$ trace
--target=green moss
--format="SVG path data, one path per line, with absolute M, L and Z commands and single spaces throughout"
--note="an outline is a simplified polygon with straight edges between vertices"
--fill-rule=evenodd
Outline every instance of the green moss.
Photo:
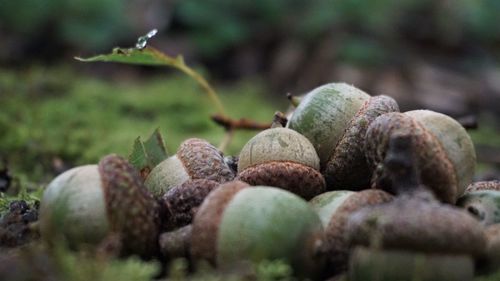
M 181 75 L 166 77 L 162 76 L 140 81 L 109 82 L 91 77 L 80 76 L 70 69 L 66 68 L 45 69 L 34 68 L 24 73 L 14 72 L 0 69 L 0 89 L 1 93 L 0 128 L 2 135 L 0 139 L 0 156 L 7 159 L 13 175 L 26 175 L 31 181 L 46 182 L 53 177 L 53 162 L 59 158 L 70 165 L 76 165 L 96 162 L 103 156 L 110 153 L 115 153 L 126 156 L 131 152 L 133 142 L 139 135 L 146 139 L 157 127 L 161 130 L 170 153 L 175 152 L 180 142 L 189 137 L 197 137 L 204 138 L 216 145 L 223 139 L 224 130 L 209 119 L 216 111 L 202 90 L 189 78 Z M 281 107 L 264 99 L 263 90 L 258 81 L 246 81 L 235 86 L 222 89 L 221 98 L 226 106 L 229 116 L 236 118 L 245 117 L 264 122 L 270 121 L 275 110 Z M 255 132 L 238 132 L 227 153 L 235 154 Z

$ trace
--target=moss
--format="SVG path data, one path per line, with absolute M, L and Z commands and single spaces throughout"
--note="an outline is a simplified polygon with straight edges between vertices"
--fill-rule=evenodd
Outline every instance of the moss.
M 139 81 L 110 82 L 78 74 L 66 67 L 49 69 L 35 68 L 25 72 L 17 72 L 0 69 L 0 92 L 1 90 L 0 130 L 3 134 L 0 140 L 0 158 L 7 158 L 12 175 L 25 175 L 33 182 L 47 182 L 57 173 L 54 163 L 61 160 L 68 166 L 97 162 L 104 154 L 115 153 L 126 156 L 131 152 L 132 145 L 137 136 L 148 137 L 156 128 L 160 128 L 170 152 L 175 152 L 179 144 L 188 137 L 196 137 L 205 138 L 216 146 L 223 139 L 224 130 L 209 119 L 216 112 L 203 92 L 191 79 L 182 75 L 166 77 L 162 76 Z M 232 87 L 224 88 L 221 92 L 221 98 L 226 106 L 230 116 L 235 118 L 248 117 L 263 122 L 271 120 L 274 112 L 279 106 L 266 100 L 263 94 L 264 90 L 258 81 L 246 81 Z M 238 132 L 227 153 L 237 153 L 243 145 L 255 132 Z

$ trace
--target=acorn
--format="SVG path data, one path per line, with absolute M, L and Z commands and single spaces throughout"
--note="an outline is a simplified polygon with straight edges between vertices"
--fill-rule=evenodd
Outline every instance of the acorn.
M 469 136 L 463 127 L 453 119 L 443 114 L 427 110 L 418 110 L 403 113 L 395 112 L 383 114 L 374 120 L 366 132 L 365 150 L 366 156 L 370 165 L 375 171 L 372 178 L 372 187 L 384 189 L 391 192 L 393 188 L 384 175 L 386 168 L 383 162 L 387 151 L 390 138 L 394 135 L 408 135 L 413 139 L 412 143 L 416 152 L 416 163 L 423 185 L 429 188 L 441 201 L 454 204 L 471 181 L 475 169 L 476 157 L 473 144 Z
M 164 230 L 173 230 L 187 225 L 191 223 L 195 213 L 207 195 L 219 185 L 219 183 L 211 180 L 201 179 L 197 179 L 193 180 L 189 180 L 168 190 L 161 198 L 160 203 L 164 209 L 165 215 L 164 214 L 165 219 L 163 227 Z
M 326 253 L 328 263 L 326 269 L 328 277 L 344 272 L 347 268 L 348 254 L 349 253 L 348 244 L 345 238 L 345 232 L 347 220 L 352 213 L 366 206 L 379 204 L 391 201 L 393 196 L 381 190 L 364 190 L 359 192 L 347 191 L 332 191 L 321 194 L 313 198 L 310 202 L 310 204 L 320 216 L 325 233 L 325 244 L 324 249 Z
M 211 180 L 222 183 L 232 180 L 235 175 L 231 168 L 227 165 L 221 152 L 211 144 L 204 140 L 195 138 L 191 138 L 183 142 L 180 146 L 176 154 L 166 159 L 157 165 L 146 178 L 145 183 L 148 189 L 156 196 L 161 196 L 171 188 L 184 182 L 190 179 L 204 179 Z
M 481 222 L 485 226 L 493 224 L 500 223 L 500 181 L 483 181 L 474 183 L 468 186 L 464 194 L 457 200 L 457 206 L 462 207 Z
M 421 184 L 419 157 L 420 150 L 416 149 L 413 136 L 405 134 L 390 136 L 387 154 L 383 162 L 387 179 L 399 195 L 391 202 L 363 208 L 352 214 L 348 219 L 346 237 L 353 251 L 350 257 L 348 279 L 352 281 L 372 279 L 388 280 L 472 280 L 474 272 L 474 259 L 482 254 L 487 244 L 483 229 L 479 222 L 460 208 L 440 203 L 429 189 Z
M 297 275 L 312 278 L 318 274 L 323 266 L 322 257 L 318 255 L 322 242 L 323 231 L 319 217 L 305 201 L 296 195 L 282 189 L 264 186 L 250 187 L 239 182 L 223 184 L 208 195 L 197 212 L 193 221 L 191 243 L 191 256 L 196 261 L 206 261 L 220 268 L 236 266 L 250 262 L 255 263 L 265 260 L 281 259 L 290 264 Z
M 478 257 L 485 249 L 486 241 L 482 226 L 469 214 L 458 208 L 437 202 L 428 191 L 422 189 L 422 193 L 428 193 L 428 199 L 414 198 L 405 194 L 390 203 L 364 208 L 354 213 L 349 219 L 347 229 L 347 238 L 354 251 L 351 255 L 349 267 L 349 276 L 352 281 L 373 279 L 386 280 L 472 280 L 474 272 L 474 258 Z
M 308 139 L 297 132 L 287 128 L 283 128 L 278 122 L 274 122 L 272 128 L 262 131 L 249 140 L 242 149 L 239 155 L 238 168 L 238 174 L 237 178 L 252 185 L 262 185 L 282 188 L 298 195 L 306 199 L 309 199 L 324 191 L 326 186 L 324 178 L 319 171 L 320 165 L 318 156 L 313 146 Z
M 484 252 L 481 256 L 477 264 L 478 266 L 478 271 L 483 274 L 487 273 L 491 273 L 500 270 L 500 224 L 493 224 L 485 227 L 486 243 L 486 247 Z
M 387 112 L 399 111 L 398 105 L 394 99 L 386 96 L 371 97 L 366 93 L 352 86 L 342 83 L 331 83 L 319 87 L 308 93 L 300 102 L 289 121 L 287 126 L 308 138 L 315 148 L 320 159 L 321 171 L 325 178 L 329 190 L 337 190 L 342 189 L 359 190 L 369 185 L 372 171 L 366 162 L 363 146 L 366 131 L 370 123 L 378 116 Z
M 145 257 L 149 257 L 158 251 L 157 241 L 159 232 L 158 204 L 145 187 L 139 174 L 124 158 L 116 155 L 108 155 L 100 160 L 99 165 L 88 165 L 76 167 L 57 176 L 45 189 L 40 206 L 40 230 L 42 238 L 50 242 L 62 237 L 66 240 L 70 247 L 79 248 L 84 245 L 96 245 L 112 234 L 120 238 L 122 254 L 137 254 Z

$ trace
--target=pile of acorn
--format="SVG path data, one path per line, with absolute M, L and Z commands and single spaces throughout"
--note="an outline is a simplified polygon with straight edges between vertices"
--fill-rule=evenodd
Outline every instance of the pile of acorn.
M 120 256 L 138 255 L 144 258 L 166 257 L 170 259 L 184 256 L 194 265 L 204 261 L 220 269 L 243 266 L 265 260 L 282 259 L 291 265 L 297 277 L 313 279 L 380 280 L 471 280 L 475 275 L 492 272 L 500 268 L 500 181 L 472 183 L 476 159 L 473 143 L 464 128 L 456 121 L 446 115 L 427 110 L 418 110 L 401 113 L 396 102 L 388 96 L 371 96 L 352 86 L 341 83 L 331 83 L 317 88 L 302 97 L 298 105 L 289 115 L 285 128 L 275 121 L 272 127 L 257 134 L 242 149 L 238 157 L 225 157 L 212 145 L 202 139 L 188 139 L 181 144 L 176 154 L 161 162 L 144 178 L 124 158 L 114 155 L 105 156 L 98 164 L 73 168 L 54 179 L 45 190 L 40 209 L 40 227 L 42 238 L 50 242 L 64 238 L 72 248 L 113 242 Z

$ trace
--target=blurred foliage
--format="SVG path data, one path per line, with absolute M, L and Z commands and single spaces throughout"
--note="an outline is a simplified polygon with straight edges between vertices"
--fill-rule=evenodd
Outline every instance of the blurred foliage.
M 31 180 L 37 182 L 49 180 L 53 177 L 52 167 L 57 159 L 61 159 L 67 165 L 95 163 L 106 154 L 115 153 L 126 156 L 131 152 L 134 141 L 139 135 L 146 138 L 158 127 L 162 133 L 169 152 L 174 153 L 181 141 L 189 137 L 205 138 L 216 146 L 222 138 L 225 131 L 211 120 L 210 116 L 215 112 L 204 93 L 193 80 L 183 75 L 148 79 L 144 82 L 126 78 L 124 82 L 106 82 L 93 78 L 79 76 L 69 69 L 63 67 L 47 69 L 35 67 L 26 72 L 0 71 L 1 108 L 0 113 L 0 158 L 4 157 L 8 162 L 11 172 L 14 176 L 25 175 Z M 274 101 L 265 99 L 259 81 L 244 81 L 233 87 L 222 89 L 220 93 L 222 101 L 227 105 L 228 114 L 233 118 L 248 117 L 264 123 L 271 120 L 275 110 L 281 108 Z M 236 132 L 234 140 L 226 153 L 237 153 L 243 144 L 257 132 Z M 287 101 L 283 98 L 282 108 Z
M 500 20 L 497 16 L 500 11 L 500 2 L 493 0 L 478 1 L 462 0 L 451 1 L 415 0 L 386 0 L 372 1 L 360 0 L 314 1 L 300 0 L 287 1 L 283 0 L 270 1 L 262 0 L 255 1 L 245 0 L 240 1 L 218 0 L 186 0 L 177 2 L 176 18 L 189 28 L 185 31 L 194 39 L 201 52 L 210 55 L 215 55 L 226 49 L 262 36 L 294 37 L 305 41 L 317 39 L 317 36 L 329 31 L 348 31 L 352 36 L 375 37 L 382 41 L 395 38 L 406 32 L 413 36 L 446 44 L 452 44 L 465 39 L 488 42 L 500 40 L 500 30 L 491 27 L 500 25 Z M 370 45 L 360 51 L 358 44 L 350 43 L 343 47 L 350 49 L 345 52 L 370 51 Z
M 333 31 L 333 36 L 339 36 L 338 40 L 350 40 L 339 33 L 345 33 L 356 38 L 360 36 L 373 40 L 385 41 L 405 37 L 436 42 L 446 45 L 462 44 L 465 39 L 471 44 L 494 44 L 500 40 L 500 30 L 494 27 L 499 26 L 500 1 L 494 0 L 471 1 L 467 0 L 442 1 L 424 0 L 380 0 L 376 1 L 364 0 L 276 0 L 272 1 L 262 0 L 181 0 L 162 7 L 164 16 L 171 26 L 165 35 L 180 34 L 192 40 L 201 54 L 205 56 L 216 56 L 232 48 L 262 40 L 292 38 L 306 42 L 318 40 L 323 33 Z M 16 1 L 0 0 L 0 25 L 3 30 L 22 35 L 22 41 L 43 39 L 49 37 L 54 46 L 67 45 L 89 51 L 111 46 L 126 36 L 136 23 L 130 16 L 131 4 L 124 0 L 44 0 L 22 0 Z M 361 49 L 353 43 L 347 43 L 342 48 L 355 48 L 345 52 L 352 53 Z M 147 5 L 155 0 L 143 4 L 141 14 L 147 14 Z M 141 9 L 140 4 L 133 9 Z M 173 16 L 170 21 L 170 15 L 173 11 Z
M 42 1 L 36 0 L 22 0 L 16 1 L 0 0 L 0 26 L 12 32 L 18 33 L 28 38 L 50 37 L 54 45 L 67 44 L 89 49 L 96 49 L 104 47 L 121 38 L 125 34 L 128 24 L 124 11 L 126 1 L 120 0 L 46 0 Z

